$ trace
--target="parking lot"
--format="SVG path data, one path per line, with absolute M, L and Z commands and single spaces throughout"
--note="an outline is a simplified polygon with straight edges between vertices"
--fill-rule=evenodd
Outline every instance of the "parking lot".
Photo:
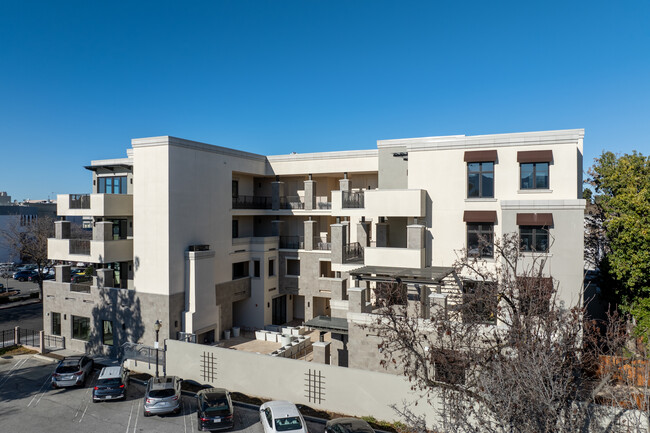
M 178 415 L 144 417 L 142 408 L 144 387 L 134 382 L 129 386 L 126 401 L 110 401 L 98 403 L 92 403 L 92 389 L 100 371 L 96 370 L 83 388 L 51 389 L 50 378 L 57 364 L 33 355 L 22 355 L 7 359 L 0 358 L 0 423 L 3 431 L 38 432 L 94 432 L 101 433 L 126 432 L 189 432 L 198 431 L 195 398 L 186 395 L 182 397 L 182 412 Z M 257 410 L 235 406 L 235 430 L 250 433 L 263 433 Z M 307 422 L 310 433 L 323 433 L 324 425 Z

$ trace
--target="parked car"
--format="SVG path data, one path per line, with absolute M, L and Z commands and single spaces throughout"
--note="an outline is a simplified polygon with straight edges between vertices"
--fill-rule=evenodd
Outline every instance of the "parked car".
M 105 367 L 101 370 L 96 384 L 93 390 L 93 402 L 95 403 L 102 400 L 121 399 L 125 400 L 129 382 L 127 370 L 121 366 L 113 366 L 111 367 Z
M 181 385 L 182 379 L 175 376 L 162 376 L 158 378 L 151 378 L 148 382 L 144 397 L 144 404 L 143 408 L 145 417 L 154 414 L 158 415 L 172 413 L 176 414 L 180 412 L 181 408 Z
M 41 278 L 38 274 L 29 277 L 28 280 L 32 282 L 38 283 Z M 42 280 L 52 280 L 56 277 L 54 276 L 56 275 L 47 273 L 42 276 Z
M 31 270 L 21 270 L 23 271 L 18 271 L 13 274 L 13 279 L 22 282 L 27 281 L 30 277 L 37 276 L 38 272 Z
M 233 406 L 229 391 L 222 388 L 201 389 L 197 394 L 197 405 L 198 427 L 199 431 L 211 431 L 225 429 L 230 429 L 234 427 L 233 412 Z
M 83 355 L 81 356 L 76 356 L 66 357 L 60 362 L 52 376 L 51 383 L 53 388 L 77 386 L 83 385 L 88 377 L 91 376 L 94 366 L 94 361 L 88 356 Z
M 269 401 L 260 406 L 260 419 L 265 433 L 274 433 L 290 431 L 297 433 L 308 433 L 305 421 L 295 404 L 287 401 Z
M 71 277 L 70 281 L 73 283 L 80 283 L 92 281 L 92 276 L 89 276 L 85 274 L 81 273 L 82 274 L 72 274 Z
M 348 417 L 338 418 L 327 421 L 325 428 L 325 433 L 375 433 L 374 429 L 365 421 L 360 419 Z

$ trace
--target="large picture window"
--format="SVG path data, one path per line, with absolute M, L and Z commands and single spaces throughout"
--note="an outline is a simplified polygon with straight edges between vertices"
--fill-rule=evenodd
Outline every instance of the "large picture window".
M 494 249 L 493 245 L 494 241 L 494 223 L 467 223 L 467 248 L 468 256 L 474 257 L 491 258 L 494 254 Z
M 232 266 L 232 279 L 234 280 L 242 278 L 245 278 L 249 276 L 249 261 L 244 261 L 242 262 L 233 263 Z
M 103 320 L 102 325 L 102 341 L 104 345 L 113 346 L 114 344 L 113 328 L 113 324 L 112 321 Z
M 520 226 L 520 247 L 522 251 L 531 252 L 548 252 L 549 246 L 549 233 L 547 228 L 542 226 Z
M 467 198 L 494 198 L 494 162 L 472 162 L 468 164 Z
M 520 164 L 521 181 L 520 184 L 520 189 L 549 189 L 549 162 L 537 162 L 535 163 L 524 163 Z
M 86 317 L 76 316 L 72 316 L 72 338 L 75 339 L 87 341 L 89 340 L 90 328 L 90 319 Z
M 127 176 L 112 176 L 110 177 L 100 177 L 97 179 L 98 183 L 98 193 L 115 194 L 127 194 Z

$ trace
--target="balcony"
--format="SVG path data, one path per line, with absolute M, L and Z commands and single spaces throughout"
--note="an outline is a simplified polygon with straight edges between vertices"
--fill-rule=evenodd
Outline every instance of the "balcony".
M 133 239 L 120 239 L 116 240 L 100 241 L 81 239 L 58 239 L 50 238 L 48 241 L 48 258 L 55 260 L 59 260 L 76 262 L 99 263 L 124 262 L 133 260 Z
M 246 196 L 240 195 L 232 198 L 232 209 L 272 209 L 272 198 L 265 196 Z
M 402 189 L 398 190 L 374 190 L 352 191 L 332 191 L 332 216 L 347 216 L 356 215 L 360 216 L 371 215 L 378 215 L 388 217 L 424 217 L 426 214 L 426 190 L 418 189 Z
M 279 236 L 279 249 L 293 249 L 295 250 L 304 248 L 304 236 Z
M 407 248 L 381 247 L 365 247 L 365 253 L 364 264 L 367 266 L 384 266 L 391 267 L 414 268 L 423 268 L 425 264 L 425 249 Z
M 304 209 L 305 205 L 304 202 L 301 201 L 299 196 L 289 196 L 285 197 L 280 197 L 280 209 Z
M 105 217 L 122 216 L 129 216 L 133 215 L 133 196 L 129 194 L 61 194 L 57 196 L 57 214 L 60 216 L 101 216 Z
M 352 243 L 344 245 L 343 256 L 343 263 L 364 263 L 364 248 L 357 242 Z
M 322 294 L 330 294 L 332 299 L 342 300 L 347 298 L 347 278 L 339 278 L 319 277 L 318 282 L 319 292 Z

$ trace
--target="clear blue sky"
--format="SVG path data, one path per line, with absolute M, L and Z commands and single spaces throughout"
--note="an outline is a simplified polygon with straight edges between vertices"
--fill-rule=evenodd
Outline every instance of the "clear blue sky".
M 169 135 L 265 154 L 374 148 L 378 139 L 457 134 L 469 135 L 585 127 L 585 169 L 604 148 L 615 152 L 650 151 L 650 1 L 491 1 L 213 1 L 54 1 L 0 0 L 0 190 L 20 199 L 90 191 L 90 173 L 81 167 L 93 159 L 123 157 L 132 138 Z

